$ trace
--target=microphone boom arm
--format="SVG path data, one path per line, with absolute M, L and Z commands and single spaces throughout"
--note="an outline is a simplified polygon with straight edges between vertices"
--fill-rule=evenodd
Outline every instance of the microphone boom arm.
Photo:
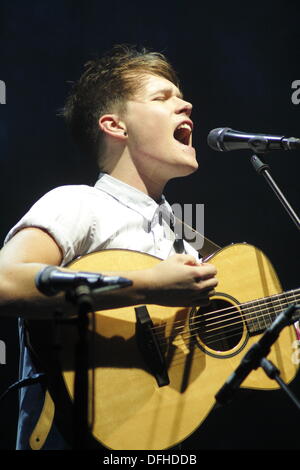
M 269 185 L 277 197 L 288 214 L 295 225 L 300 231 L 300 220 L 296 213 L 291 206 L 278 186 L 275 182 L 271 175 L 269 171 L 269 166 L 261 161 L 258 155 L 254 154 L 251 158 L 251 162 L 255 170 L 258 174 L 263 175 Z

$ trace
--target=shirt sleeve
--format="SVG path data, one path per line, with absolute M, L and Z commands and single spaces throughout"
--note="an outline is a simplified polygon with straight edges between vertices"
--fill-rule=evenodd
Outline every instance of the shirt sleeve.
M 62 251 L 63 255 L 62 265 L 66 265 L 75 258 L 87 251 L 87 247 L 93 236 L 94 223 L 93 218 L 88 202 L 88 195 L 90 188 L 84 185 L 74 186 L 69 185 L 56 188 L 47 193 L 33 205 L 30 209 L 9 232 L 6 237 L 4 243 L 6 243 L 19 231 L 24 228 L 31 227 L 36 227 L 44 230 L 51 235 Z

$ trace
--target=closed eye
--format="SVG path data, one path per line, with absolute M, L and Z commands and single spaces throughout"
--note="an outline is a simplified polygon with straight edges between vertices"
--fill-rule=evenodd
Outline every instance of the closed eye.
M 158 96 L 153 99 L 155 101 L 162 101 L 166 100 L 166 97 L 164 96 Z
M 183 97 L 181 92 L 179 91 L 175 93 L 174 93 L 172 89 L 168 89 L 164 90 L 160 90 L 158 95 L 154 95 L 152 99 L 154 100 L 152 101 L 165 101 L 173 97 L 175 97 L 181 100 L 183 100 Z
M 154 100 L 157 101 L 163 101 L 167 100 L 173 96 L 172 89 L 170 89 L 166 88 L 168 89 L 163 89 L 157 90 L 157 94 L 153 94 Z

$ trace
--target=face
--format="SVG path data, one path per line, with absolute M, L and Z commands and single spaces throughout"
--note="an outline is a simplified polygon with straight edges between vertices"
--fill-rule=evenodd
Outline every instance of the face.
M 128 136 L 128 147 L 131 157 L 141 173 L 146 172 L 148 176 L 166 181 L 172 178 L 190 174 L 197 170 L 196 152 L 192 145 L 192 134 L 193 124 L 190 118 L 192 105 L 184 100 L 178 88 L 171 82 L 162 77 L 148 74 L 140 78 L 143 84 L 132 100 L 128 101 L 123 121 L 125 122 Z

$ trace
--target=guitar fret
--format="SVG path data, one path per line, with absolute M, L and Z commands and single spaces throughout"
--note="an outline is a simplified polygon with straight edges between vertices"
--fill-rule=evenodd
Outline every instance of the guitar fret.
M 281 295 L 282 294 L 277 294 L 273 296 L 271 297 L 273 298 L 266 298 L 268 299 L 269 307 L 269 321 L 267 326 L 269 327 L 277 317 L 276 307 L 277 298 L 279 299 Z
M 265 330 L 266 326 L 266 325 L 265 321 L 264 316 L 261 311 L 260 309 L 257 316 L 257 317 L 258 322 L 259 330 Z M 259 307 L 261 302 L 260 301 L 256 301 L 256 305 Z
M 244 315 L 245 313 L 245 317 L 249 332 L 258 334 L 257 333 L 265 329 L 265 327 L 261 325 L 261 321 L 258 309 L 260 302 L 259 300 L 254 300 L 256 301 L 249 302 L 245 308 L 243 310 Z
M 257 334 L 266 330 L 271 325 L 278 315 L 284 311 L 287 306 L 294 302 L 297 302 L 297 297 L 296 293 L 298 293 L 300 289 L 285 292 L 253 301 L 246 304 L 242 309 L 249 333 L 252 334 Z M 298 318 L 299 314 L 295 316 L 295 322 Z
M 243 312 L 245 317 L 246 323 L 248 327 L 248 331 L 251 332 L 255 331 L 255 324 L 256 326 L 255 320 L 253 317 L 252 311 L 256 308 L 252 306 L 250 308 L 249 305 L 247 307 L 243 309 Z M 250 303 L 253 304 L 253 302 Z
M 262 311 L 261 312 L 261 319 L 263 320 L 262 323 L 263 330 L 267 329 L 269 325 L 268 324 L 267 319 L 267 315 L 269 315 L 269 310 L 267 305 L 266 307 L 266 300 L 264 299 L 262 299 L 261 303 L 263 307 Z
M 277 296 L 278 297 L 279 307 L 280 312 L 278 313 L 281 313 L 284 309 L 285 307 L 286 309 L 287 304 L 286 299 L 284 304 L 283 306 L 280 298 L 281 296 L 281 298 L 286 295 L 283 292 L 282 294 Z

